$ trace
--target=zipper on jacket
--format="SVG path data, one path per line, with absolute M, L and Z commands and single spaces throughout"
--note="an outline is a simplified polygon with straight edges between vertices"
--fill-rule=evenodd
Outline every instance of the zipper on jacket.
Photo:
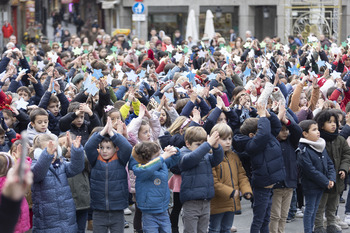
M 105 187 L 106 203 L 106 208 L 107 212 L 109 210 L 109 206 L 108 193 L 108 163 L 107 161 L 106 172 L 106 180 Z
M 220 179 L 222 179 L 222 164 L 220 164 Z

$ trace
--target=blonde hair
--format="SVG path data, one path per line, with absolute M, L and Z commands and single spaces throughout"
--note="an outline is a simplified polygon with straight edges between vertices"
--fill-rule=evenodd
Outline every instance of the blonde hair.
M 187 142 L 191 145 L 194 142 L 201 142 L 206 141 L 207 137 L 207 134 L 203 127 L 199 126 L 192 126 L 187 129 L 185 135 L 185 142 Z
M 185 124 L 187 120 L 189 120 L 190 119 L 184 116 L 179 116 L 171 125 L 168 129 L 168 131 L 172 136 L 178 133 L 180 133 L 181 130 L 185 130 L 188 126 L 190 122 L 190 121 L 185 125 L 183 126 L 184 122 Z
M 225 139 L 229 137 L 230 135 L 232 138 L 233 134 L 231 127 L 229 126 L 225 123 L 218 123 L 220 124 L 216 124 L 212 129 L 210 133 L 211 136 L 215 130 L 216 131 L 219 133 L 220 138 Z
M 44 143 L 46 142 L 53 141 L 57 142 L 58 140 L 57 136 L 53 134 L 40 134 L 36 136 L 33 141 L 33 145 L 34 149 L 39 148 L 44 149 Z

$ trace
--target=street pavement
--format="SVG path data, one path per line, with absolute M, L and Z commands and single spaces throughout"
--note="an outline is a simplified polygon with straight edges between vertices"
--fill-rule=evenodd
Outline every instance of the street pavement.
M 251 206 L 250 201 L 243 199 L 241 203 L 242 210 L 242 214 L 238 215 L 235 216 L 233 225 L 237 227 L 237 232 L 240 233 L 249 233 L 250 227 L 251 221 L 252 223 L 253 214 Z M 295 221 L 294 221 L 290 223 L 286 223 L 285 233 L 303 233 L 303 219 L 301 218 L 296 218 Z M 134 211 L 133 206 L 129 208 L 133 211 L 132 215 L 125 215 L 125 219 L 129 224 L 129 228 L 125 228 L 125 233 L 133 233 L 133 217 Z M 341 218 L 343 220 L 345 216 L 344 212 L 345 210 L 345 205 L 346 204 L 342 203 L 339 205 L 339 209 L 338 214 Z M 181 216 L 180 217 L 179 223 L 180 227 L 180 232 L 183 232 L 183 226 Z M 350 233 L 350 228 L 346 229 L 343 229 L 342 233 Z M 346 198 L 347 192 L 346 190 L 342 198 Z M 92 231 L 87 231 L 88 233 L 92 233 Z
M 53 41 L 54 37 L 54 29 L 52 25 L 52 19 L 50 19 L 52 18 L 48 19 L 47 24 L 47 34 L 46 36 L 48 37 L 49 41 Z M 67 29 L 69 30 L 71 35 L 75 35 L 76 33 L 76 26 L 73 24 L 67 24 L 67 26 L 65 22 L 62 22 L 62 26 L 63 30 Z

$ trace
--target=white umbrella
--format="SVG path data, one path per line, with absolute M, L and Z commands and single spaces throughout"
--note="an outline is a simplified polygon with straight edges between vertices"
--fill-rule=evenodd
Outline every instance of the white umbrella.
M 190 35 L 195 43 L 196 42 L 198 41 L 198 35 L 196 21 L 195 17 L 195 13 L 193 9 L 191 9 L 189 13 L 187 22 L 186 31 L 186 40 Z
M 212 39 L 213 38 L 215 34 L 214 23 L 213 19 L 214 17 L 213 12 L 212 14 L 211 10 L 207 10 L 206 14 L 205 27 L 204 34 L 207 34 L 210 39 Z

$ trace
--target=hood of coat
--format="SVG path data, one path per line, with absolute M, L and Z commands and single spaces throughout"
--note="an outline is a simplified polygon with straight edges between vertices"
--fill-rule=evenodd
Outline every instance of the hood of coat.
M 240 153 L 245 151 L 246 144 L 252 139 L 248 136 L 242 134 L 238 134 L 233 136 L 232 145 L 235 151 L 240 152 Z

